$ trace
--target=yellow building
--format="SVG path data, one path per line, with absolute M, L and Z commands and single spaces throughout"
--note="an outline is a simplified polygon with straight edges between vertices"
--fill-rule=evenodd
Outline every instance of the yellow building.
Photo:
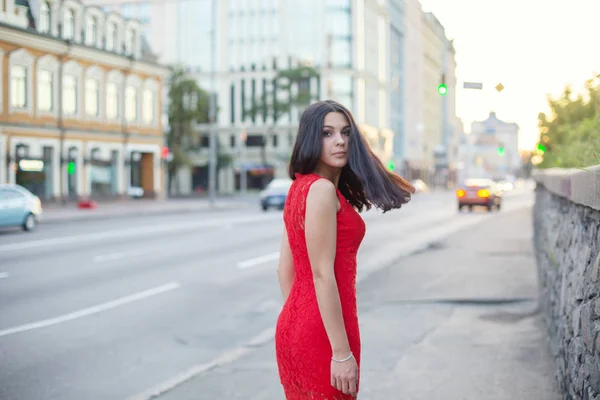
M 162 193 L 162 172 L 161 152 L 163 144 L 161 113 L 162 86 L 167 70 L 156 62 L 142 38 L 140 24 L 134 20 L 127 20 L 115 13 L 105 13 L 99 8 L 85 5 L 75 0 L 54 0 L 30 2 L 26 0 L 3 0 L 0 12 L 0 182 L 17 183 L 27 188 L 44 200 L 88 198 L 110 198 L 125 195 L 131 187 L 143 187 L 145 196 L 152 197 Z

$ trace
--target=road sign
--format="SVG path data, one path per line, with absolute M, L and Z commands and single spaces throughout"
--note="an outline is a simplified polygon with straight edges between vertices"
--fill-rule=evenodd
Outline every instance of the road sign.
M 500 92 L 505 88 L 503 84 L 501 83 L 500 83 L 496 85 L 495 88 L 498 92 Z
M 463 88 L 466 89 L 470 89 L 481 90 L 483 86 L 484 85 L 480 82 L 464 82 L 463 84 Z

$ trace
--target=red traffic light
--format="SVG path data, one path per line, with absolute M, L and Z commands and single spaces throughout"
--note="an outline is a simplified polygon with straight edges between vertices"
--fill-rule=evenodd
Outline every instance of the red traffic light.
M 169 153 L 169 148 L 167 146 L 163 146 L 161 154 L 162 159 L 166 159 L 168 157 Z

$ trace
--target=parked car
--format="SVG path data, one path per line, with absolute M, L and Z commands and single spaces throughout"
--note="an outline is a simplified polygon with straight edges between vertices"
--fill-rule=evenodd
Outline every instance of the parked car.
M 42 214 L 42 207 L 40 199 L 28 190 L 19 185 L 5 184 L 0 184 L 0 227 L 13 227 L 20 226 L 26 231 L 32 231 L 36 226 Z
M 463 207 L 467 207 L 472 211 L 474 206 L 485 206 L 489 212 L 495 207 L 497 210 L 501 210 L 502 198 L 502 192 L 494 181 L 489 179 L 467 179 L 463 185 L 455 191 L 458 203 L 458 211 L 462 210 Z
M 290 179 L 273 179 L 267 186 L 264 190 L 260 192 L 260 204 L 263 211 L 266 211 L 270 208 L 276 208 L 282 210 L 284 207 L 288 192 L 293 181 Z
M 415 179 L 417 180 L 413 180 L 411 183 L 415 189 L 416 193 L 424 193 L 429 191 L 429 189 L 425 182 L 424 181 L 420 179 Z

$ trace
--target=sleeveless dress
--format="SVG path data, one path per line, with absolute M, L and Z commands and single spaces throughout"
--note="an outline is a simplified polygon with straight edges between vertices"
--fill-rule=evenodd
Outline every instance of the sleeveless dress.
M 304 226 L 307 196 L 311 184 L 323 177 L 315 174 L 297 175 L 290 188 L 284 210 L 284 221 L 294 262 L 295 278 L 289 296 L 281 311 L 276 325 L 275 344 L 279 375 L 287 400 L 303 400 L 307 399 L 326 400 L 350 400 L 353 396 L 347 395 L 331 386 L 330 373 L 332 352 L 329 340 L 319 311 L 310 263 L 307 251 Z M 361 346 L 357 313 L 356 286 L 357 252 L 365 233 L 365 225 L 362 218 L 341 193 L 337 190 L 340 208 L 337 214 L 337 243 L 334 270 L 339 292 L 345 326 L 351 350 L 360 366 L 360 352 Z

